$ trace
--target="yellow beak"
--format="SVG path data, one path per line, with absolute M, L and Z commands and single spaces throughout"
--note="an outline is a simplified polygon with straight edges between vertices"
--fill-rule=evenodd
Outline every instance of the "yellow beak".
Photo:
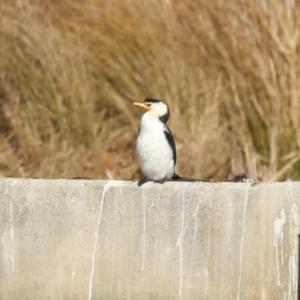
M 151 107 L 149 107 L 151 106 L 144 103 L 138 102 L 134 102 L 133 105 L 138 106 L 147 110 L 150 110 Z

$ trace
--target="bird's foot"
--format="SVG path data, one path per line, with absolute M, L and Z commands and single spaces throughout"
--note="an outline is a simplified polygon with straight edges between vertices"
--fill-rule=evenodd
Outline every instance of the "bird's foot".
M 142 178 L 144 179 L 140 179 L 138 182 L 138 185 L 139 187 L 146 183 L 151 181 L 152 182 L 162 184 L 167 181 L 166 179 L 154 180 L 146 178 Z
M 154 183 L 157 183 L 162 184 L 167 181 L 165 180 L 167 179 L 163 179 L 159 180 L 153 180 Z

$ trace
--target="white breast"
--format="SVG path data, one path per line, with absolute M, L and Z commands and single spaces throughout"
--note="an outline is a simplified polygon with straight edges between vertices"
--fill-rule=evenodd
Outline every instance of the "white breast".
M 139 135 L 137 141 L 137 152 L 141 167 L 142 172 L 147 179 L 154 180 L 170 179 L 174 173 L 174 166 L 173 153 L 171 148 L 166 138 L 164 131 L 165 126 L 160 120 L 148 113 L 145 113 L 141 119 L 140 130 Z

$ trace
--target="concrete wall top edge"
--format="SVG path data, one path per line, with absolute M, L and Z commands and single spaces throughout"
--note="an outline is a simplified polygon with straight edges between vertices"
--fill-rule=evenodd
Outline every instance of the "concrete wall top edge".
M 177 189 L 180 187 L 185 188 L 194 188 L 213 187 L 211 188 L 222 187 L 232 189 L 243 189 L 247 186 L 252 188 L 285 187 L 300 187 L 300 181 L 272 182 L 200 182 L 187 182 L 183 181 L 179 182 L 166 182 L 163 184 L 161 184 L 150 182 L 145 183 L 143 186 L 139 187 L 137 185 L 137 181 L 125 180 L 117 180 L 95 179 L 65 179 L 55 178 L 51 179 L 47 178 L 24 178 L 4 177 L 0 179 L 0 183 L 9 184 L 9 185 L 22 184 L 47 183 L 51 184 L 56 183 L 62 184 L 64 183 L 72 185 L 89 185 L 93 186 L 96 184 L 101 186 L 118 187 L 135 187 L 139 189 L 154 189 L 158 188 L 160 189 L 173 187 Z

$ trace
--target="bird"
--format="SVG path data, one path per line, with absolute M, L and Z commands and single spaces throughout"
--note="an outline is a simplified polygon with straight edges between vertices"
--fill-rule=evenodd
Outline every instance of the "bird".
M 176 155 L 176 148 L 174 139 L 171 131 L 166 124 L 170 115 L 169 107 L 165 101 L 157 99 L 147 98 L 142 102 L 134 102 L 133 104 L 146 110 L 141 119 L 136 144 L 136 150 L 142 173 L 146 177 L 139 181 L 139 186 L 148 181 L 152 181 L 158 183 L 163 183 L 168 180 L 177 180 L 182 178 L 175 173 Z

